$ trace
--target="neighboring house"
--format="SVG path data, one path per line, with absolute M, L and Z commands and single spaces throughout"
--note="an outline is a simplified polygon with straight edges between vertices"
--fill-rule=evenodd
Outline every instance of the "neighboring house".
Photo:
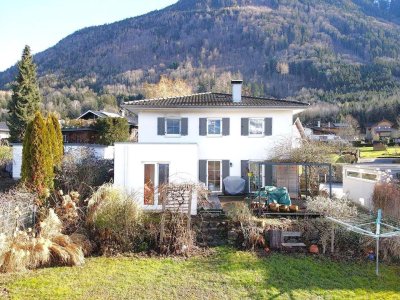
M 381 164 L 369 163 L 367 164 L 357 164 L 345 165 L 343 168 L 343 191 L 352 201 L 369 209 L 373 209 L 373 205 L 372 198 L 375 185 L 380 182 L 386 182 L 388 178 L 395 178 L 399 179 L 400 173 L 400 164 Z
M 77 143 L 92 144 L 96 144 L 98 141 L 97 131 L 89 125 L 93 124 L 96 119 L 101 118 L 105 118 L 109 117 L 114 118 L 126 118 L 130 127 L 130 141 L 137 141 L 137 116 L 124 116 L 124 114 L 119 114 L 110 112 L 102 111 L 96 111 L 88 110 L 76 119 L 77 123 L 72 126 L 63 126 L 62 131 L 64 143 Z
M 123 108 L 137 115 L 139 122 L 138 143 L 115 143 L 115 184 L 130 192 L 135 192 L 140 202 L 148 209 L 161 209 L 157 186 L 168 182 L 180 183 L 185 182 L 204 183 L 208 190 L 218 194 L 224 192 L 223 179 L 229 176 L 238 176 L 248 181 L 248 172 L 261 161 L 271 158 L 273 151 L 277 146 L 282 145 L 282 151 L 286 151 L 283 144 L 290 148 L 294 141 L 294 137 L 304 135 L 299 124 L 293 126 L 293 116 L 307 108 L 308 104 L 294 101 L 242 96 L 242 81 L 232 81 L 233 94 L 207 93 L 167 98 L 138 100 L 126 103 Z M 272 180 L 272 170 L 263 170 L 262 184 L 269 184 Z
M 8 139 L 10 135 L 10 131 L 6 123 L 7 122 L 0 122 L 0 141 L 4 139 Z
M 310 128 L 313 130 L 313 134 L 316 135 L 337 135 L 340 131 L 349 127 L 349 125 L 345 123 L 332 123 L 322 124 L 322 126 L 320 122 L 318 122 L 317 126 Z
M 377 140 L 381 140 L 389 138 L 395 138 L 396 136 L 397 131 L 394 127 L 393 123 L 385 119 L 384 119 L 379 122 L 372 124 L 367 125 L 366 130 L 366 134 L 365 139 L 369 141 Z

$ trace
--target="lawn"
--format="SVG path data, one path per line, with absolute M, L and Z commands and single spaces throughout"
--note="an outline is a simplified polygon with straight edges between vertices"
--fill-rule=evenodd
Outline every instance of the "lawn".
M 387 147 L 387 150 L 379 151 L 375 151 L 374 152 L 373 147 L 360 147 L 360 157 L 363 158 L 369 158 L 388 157 L 400 157 L 400 147 L 396 146 L 392 147 Z
M 260 257 L 253 253 L 236 251 L 226 248 L 218 248 L 215 253 L 207 257 L 199 257 L 187 259 L 131 258 L 88 258 L 86 265 L 80 268 L 49 268 L 18 275 L 0 275 L 0 295 L 8 296 L 12 299 L 212 299 L 400 299 L 400 267 L 390 266 L 382 266 L 382 276 L 378 278 L 374 275 L 374 263 L 337 263 L 326 259 L 301 255 L 292 255 L 272 254 L 266 257 Z

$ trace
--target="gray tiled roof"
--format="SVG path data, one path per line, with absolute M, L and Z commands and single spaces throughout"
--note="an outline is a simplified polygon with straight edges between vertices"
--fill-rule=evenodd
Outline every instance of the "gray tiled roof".
M 306 108 L 309 104 L 297 101 L 289 100 L 283 100 L 271 98 L 267 98 L 242 96 L 242 102 L 233 102 L 231 94 L 213 93 L 203 93 L 201 94 L 196 94 L 185 96 L 171 97 L 167 98 L 151 99 L 138 100 L 127 102 L 123 106 L 127 108 L 137 107 L 150 108 L 175 108 L 194 107 L 192 108 L 201 107 L 262 107 L 269 108 L 267 107 L 281 108 Z
M 7 122 L 0 122 L 0 131 L 1 131 L 5 132 L 3 131 L 9 132 L 9 129 L 6 123 Z

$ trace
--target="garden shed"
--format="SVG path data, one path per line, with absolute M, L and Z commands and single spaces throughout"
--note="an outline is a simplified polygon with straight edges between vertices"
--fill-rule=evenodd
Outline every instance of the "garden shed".
M 357 164 L 345 165 L 343 168 L 343 191 L 352 201 L 365 207 L 368 209 L 373 209 L 372 197 L 375 186 L 378 182 L 386 182 L 391 179 L 396 179 L 400 177 L 400 164 L 383 164 L 370 163 L 366 164 Z

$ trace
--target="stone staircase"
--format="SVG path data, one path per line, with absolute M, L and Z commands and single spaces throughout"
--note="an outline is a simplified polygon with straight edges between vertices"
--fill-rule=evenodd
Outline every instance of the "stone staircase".
M 227 244 L 228 232 L 228 228 L 229 226 L 227 217 L 223 214 L 219 214 L 215 213 L 211 214 L 206 214 L 204 213 L 199 215 L 192 219 L 193 227 L 196 232 L 196 236 L 198 245 L 202 247 L 212 247 L 219 246 Z

